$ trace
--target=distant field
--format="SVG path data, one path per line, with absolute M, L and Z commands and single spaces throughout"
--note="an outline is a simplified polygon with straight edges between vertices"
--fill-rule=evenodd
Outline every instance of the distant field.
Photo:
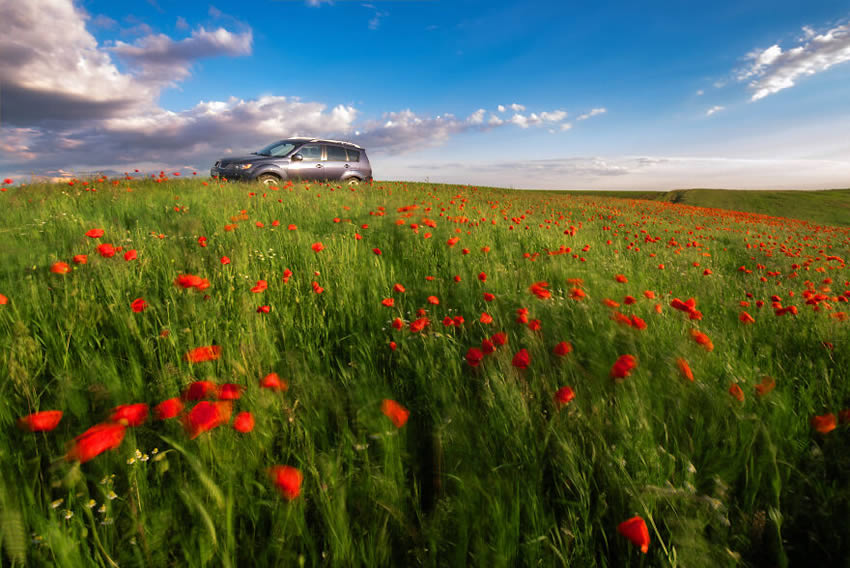
M 704 189 L 680 189 L 671 191 L 568 191 L 568 193 L 577 195 L 665 201 L 699 207 L 724 209 L 812 221 L 811 223 L 838 226 L 850 226 L 850 189 L 842 189 L 815 191 L 796 190 L 792 191 Z

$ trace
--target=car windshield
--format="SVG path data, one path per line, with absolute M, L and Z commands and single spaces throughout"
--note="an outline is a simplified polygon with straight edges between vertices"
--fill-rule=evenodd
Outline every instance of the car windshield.
M 280 157 L 285 155 L 295 148 L 295 144 L 294 143 L 285 140 L 281 141 L 275 142 L 254 153 L 259 155 Z

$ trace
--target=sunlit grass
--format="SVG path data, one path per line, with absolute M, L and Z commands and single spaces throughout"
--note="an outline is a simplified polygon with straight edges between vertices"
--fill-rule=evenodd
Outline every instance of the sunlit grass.
M 377 183 L 356 188 L 310 184 L 275 188 L 174 179 L 15 187 L 2 194 L 0 265 L 3 395 L 0 399 L 0 522 L 6 561 L 38 565 L 170 565 L 212 566 L 369 565 L 781 565 L 845 559 L 850 553 L 842 526 L 850 504 L 848 426 L 821 435 L 810 426 L 812 416 L 838 412 L 850 402 L 850 323 L 835 315 L 847 311 L 849 230 L 654 202 L 419 184 Z M 200 380 L 241 385 L 245 390 L 232 412 L 251 411 L 257 427 L 246 435 L 225 424 L 190 441 L 177 418 L 128 428 L 121 446 L 82 464 L 64 460 L 70 441 L 123 404 L 143 402 L 153 406 Z M 291 465 L 304 474 L 301 494 L 289 502 L 274 486 L 267 471 L 275 464 Z M 646 557 L 617 531 L 618 524 L 637 514 L 647 521 L 651 543 Z M 34 433 L 15 427 L 19 417 L 51 408 L 65 412 L 55 431 Z M 472 368 L 466 352 L 501 330 L 509 341 Z M 381 412 L 383 399 L 396 400 L 411 412 L 400 429 Z M 191 348 L 219 345 L 220 359 L 193 364 L 184 359 Z M 612 364 L 628 353 L 638 364 L 621 382 L 611 379 Z M 702 320 L 671 307 L 672 298 L 694 298 Z M 261 389 L 258 382 L 273 371 L 288 383 L 288 391 Z M 209 279 L 205 290 L 174 285 L 181 273 Z M 553 397 L 561 386 L 573 387 L 576 398 L 561 408 Z M 611 318 L 617 312 L 646 321 L 642 330 Z M 715 348 L 710 352 L 691 338 L 692 328 L 708 335 Z M 540 300 L 528 288 L 545 281 L 553 296 Z M 511 365 L 520 348 L 531 355 L 527 370 Z M 124 248 L 110 259 L 95 249 L 101 242 Z M 772 295 L 799 313 L 776 316 Z M 676 360 L 687 359 L 696 380 L 683 379 Z M 761 397 L 755 390 L 767 375 L 777 388 Z M 431 321 L 423 331 L 411 332 L 410 323 L 423 316 Z M 563 340 L 574 347 L 564 358 L 551 352 Z M 517 322 L 520 307 L 540 330 Z M 56 261 L 70 264 L 67 275 L 50 272 Z M 733 383 L 743 389 L 743 403 L 729 394 Z M 130 306 L 140 297 L 148 307 L 138 314 Z M 738 320 L 742 310 L 754 316 L 751 326 Z M 105 230 L 99 239 L 84 235 L 92 227 Z M 806 290 L 825 296 L 807 305 Z M 463 324 L 446 326 L 442 320 L 460 316 Z M 260 279 L 268 289 L 250 292 Z

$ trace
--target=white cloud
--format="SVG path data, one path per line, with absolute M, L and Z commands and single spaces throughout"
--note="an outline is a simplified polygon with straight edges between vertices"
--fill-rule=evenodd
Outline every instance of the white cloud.
M 565 131 L 569 130 L 572 128 L 572 124 L 570 123 L 562 123 L 560 126 L 560 131 L 564 132 Z
M 499 117 L 495 115 L 491 114 L 489 120 L 488 119 L 488 124 L 492 126 L 499 126 L 503 124 L 504 124 L 504 120 Z
M 482 124 L 484 120 L 484 116 L 486 112 L 485 109 L 478 109 L 467 118 L 467 121 L 471 124 Z
M 198 58 L 226 55 L 231 56 L 249 55 L 251 51 L 253 38 L 250 30 L 239 33 L 234 33 L 222 28 L 209 31 L 201 27 L 192 32 L 190 37 L 179 40 L 175 40 L 164 34 L 150 35 L 141 38 L 132 44 L 117 41 L 106 49 L 141 70 L 140 76 L 152 79 L 159 77 L 172 80 L 183 79 L 190 74 L 189 65 Z
M 505 106 L 500 104 L 497 107 L 498 112 L 503 113 L 501 112 L 505 112 L 506 109 Z
M 795 47 L 783 50 L 777 43 L 763 50 L 756 50 L 748 54 L 749 65 L 737 71 L 736 75 L 739 81 L 750 80 L 749 86 L 753 92 L 750 100 L 755 101 L 794 86 L 800 78 L 823 72 L 836 65 L 850 61 L 850 24 L 845 23 L 834 27 L 820 34 L 807 27 L 803 27 L 804 35 Z
M 704 90 L 701 89 L 696 91 L 696 96 L 700 96 L 704 95 Z
M 576 120 L 582 121 L 595 116 L 603 114 L 607 112 L 607 108 L 594 108 L 588 112 L 577 117 Z
M 176 21 L 175 26 L 175 27 L 180 30 L 187 30 L 189 29 L 189 25 L 187 21 L 184 17 L 180 16 L 179 15 Z
M 521 112 L 526 110 L 526 106 L 522 105 L 516 103 L 510 104 L 510 108 L 515 112 Z
M 707 110 L 706 112 L 706 116 L 711 116 L 714 114 L 723 110 L 725 110 L 725 106 L 715 105 Z
M 379 158 L 372 160 L 373 165 L 381 174 L 382 179 L 422 180 L 422 171 L 427 171 L 430 181 L 442 183 L 458 183 L 506 187 L 554 189 L 667 190 L 682 188 L 793 189 L 819 189 L 841 187 L 850 176 L 850 160 L 795 159 L 746 159 L 722 157 L 660 156 L 596 156 L 592 157 L 569 157 L 545 160 L 502 160 L 491 162 L 435 163 L 405 163 L 395 160 L 384 162 Z

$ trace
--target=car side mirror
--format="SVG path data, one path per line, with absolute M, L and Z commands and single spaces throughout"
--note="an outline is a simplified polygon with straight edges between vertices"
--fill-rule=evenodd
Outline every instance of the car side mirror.
M 297 153 L 291 156 L 291 161 L 295 162 L 296 161 L 301 161 L 303 160 L 303 156 L 299 153 Z

